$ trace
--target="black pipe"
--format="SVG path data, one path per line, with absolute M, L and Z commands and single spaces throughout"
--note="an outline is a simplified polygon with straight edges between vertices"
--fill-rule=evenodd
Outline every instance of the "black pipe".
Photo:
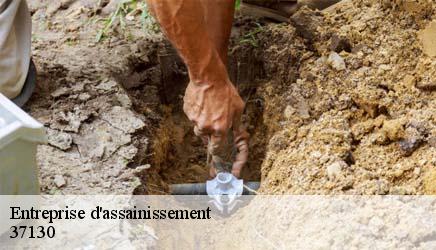
M 173 195 L 207 195 L 206 188 L 206 183 L 197 183 L 193 184 L 176 184 L 170 185 L 170 193 Z M 255 190 L 258 190 L 260 186 L 260 182 L 245 182 L 244 185 L 243 195 L 253 195 L 256 193 L 251 190 L 257 191 Z

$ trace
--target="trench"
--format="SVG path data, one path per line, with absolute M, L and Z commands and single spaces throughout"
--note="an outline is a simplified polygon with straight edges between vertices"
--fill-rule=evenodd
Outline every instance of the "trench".
M 189 80 L 187 74 L 185 66 L 175 51 L 168 43 L 164 41 L 150 57 L 152 62 L 144 64 L 135 59 L 130 62 L 130 70 L 136 73 L 128 75 L 143 75 L 142 80 L 147 83 L 138 87 L 126 88 L 133 101 L 135 110 L 139 113 L 143 113 L 146 107 L 150 107 L 148 97 L 144 97 L 144 92 L 153 93 L 156 98 L 153 108 L 158 110 L 159 117 L 155 119 L 152 126 L 143 131 L 138 132 L 137 137 L 144 136 L 150 138 L 149 148 L 143 148 L 138 144 L 139 152 L 133 164 L 138 165 L 145 163 L 150 163 L 150 167 L 139 174 L 141 185 L 135 189 L 135 194 L 168 194 L 169 184 L 196 183 L 203 183 L 209 179 L 209 169 L 206 163 L 207 159 L 206 147 L 200 138 L 194 135 L 192 123 L 188 120 L 183 112 L 183 98 L 184 90 Z M 263 115 L 264 101 L 257 91 L 263 80 L 264 76 L 263 63 L 247 51 L 240 51 L 229 55 L 229 63 L 228 70 L 230 78 L 237 88 L 246 105 L 245 111 L 242 120 L 250 135 L 249 160 L 243 170 L 241 176 L 245 181 L 261 181 L 261 167 L 265 154 L 265 147 L 268 140 Z M 118 82 L 125 82 L 131 80 L 125 77 L 121 80 L 119 76 Z M 150 72 L 154 72 L 155 77 L 150 77 Z

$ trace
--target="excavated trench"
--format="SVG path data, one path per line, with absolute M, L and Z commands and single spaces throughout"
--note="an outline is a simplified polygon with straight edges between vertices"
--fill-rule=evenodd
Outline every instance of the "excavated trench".
M 159 194 L 168 193 L 168 185 L 186 183 L 202 183 L 209 179 L 209 170 L 206 163 L 206 147 L 200 139 L 194 135 L 192 123 L 188 120 L 182 110 L 184 90 L 188 82 L 186 68 L 174 49 L 166 42 L 156 45 L 147 45 L 147 59 L 131 57 L 129 65 L 129 73 L 116 76 L 119 83 L 134 82 L 146 82 L 145 84 L 133 85 L 123 84 L 133 101 L 135 110 L 139 113 L 147 113 L 149 109 L 158 110 L 152 124 L 142 131 L 137 132 L 137 137 L 149 138 L 149 147 L 142 146 L 139 139 L 137 145 L 139 152 L 133 164 L 138 165 L 150 162 L 150 167 L 139 174 L 142 184 L 135 190 L 135 194 Z M 229 75 L 246 103 L 246 109 L 243 116 L 243 121 L 251 136 L 250 143 L 250 159 L 242 173 L 242 178 L 246 181 L 261 181 L 261 167 L 265 154 L 265 149 L 268 138 L 263 117 L 264 101 L 257 91 L 264 81 L 263 62 L 258 60 L 253 54 L 245 50 L 236 50 L 231 53 L 229 60 Z

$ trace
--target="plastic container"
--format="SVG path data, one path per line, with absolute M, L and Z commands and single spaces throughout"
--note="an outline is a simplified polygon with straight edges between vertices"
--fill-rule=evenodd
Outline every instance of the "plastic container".
M 36 160 L 37 144 L 46 143 L 46 136 L 44 126 L 28 115 L 12 102 L 0 93 L 0 195 L 28 195 L 39 194 L 38 171 Z

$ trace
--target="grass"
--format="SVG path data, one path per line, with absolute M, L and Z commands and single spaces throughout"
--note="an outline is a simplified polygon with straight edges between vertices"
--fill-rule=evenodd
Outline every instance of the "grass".
M 104 21 L 104 26 L 98 33 L 96 37 L 96 41 L 99 42 L 106 37 L 108 37 L 110 32 L 111 31 L 119 25 L 121 29 L 124 33 L 126 30 L 126 22 L 133 19 L 136 13 L 139 12 L 141 13 L 140 19 L 144 30 L 155 32 L 155 33 L 159 31 L 158 25 L 156 23 L 153 17 L 149 13 L 146 3 L 144 1 L 136 0 L 122 0 L 117 6 L 116 10 L 107 18 L 100 19 L 96 21 Z
M 258 23 L 256 23 L 256 25 L 257 27 L 253 29 L 253 30 L 242 36 L 240 40 L 239 39 L 239 44 L 249 44 L 254 47 L 258 47 L 259 46 L 258 39 L 257 35 L 263 31 L 264 27 Z
M 238 10 L 240 9 L 241 4 L 241 0 L 236 0 L 235 3 L 235 9 Z
M 101 21 L 105 22 L 103 28 L 98 31 L 96 38 L 96 42 L 99 42 L 103 39 L 109 36 L 109 34 L 113 29 L 119 25 L 124 33 L 126 30 L 126 22 L 129 17 L 133 16 L 135 12 L 141 12 L 140 18 L 142 26 L 145 31 L 150 31 L 157 34 L 160 30 L 158 25 L 154 18 L 150 14 L 148 10 L 145 2 L 140 0 L 122 0 L 117 6 L 116 10 L 107 18 L 98 19 L 97 22 Z M 237 10 L 240 9 L 241 4 L 241 0 L 235 0 L 235 7 Z M 253 41 L 248 38 L 242 42 L 248 42 Z

